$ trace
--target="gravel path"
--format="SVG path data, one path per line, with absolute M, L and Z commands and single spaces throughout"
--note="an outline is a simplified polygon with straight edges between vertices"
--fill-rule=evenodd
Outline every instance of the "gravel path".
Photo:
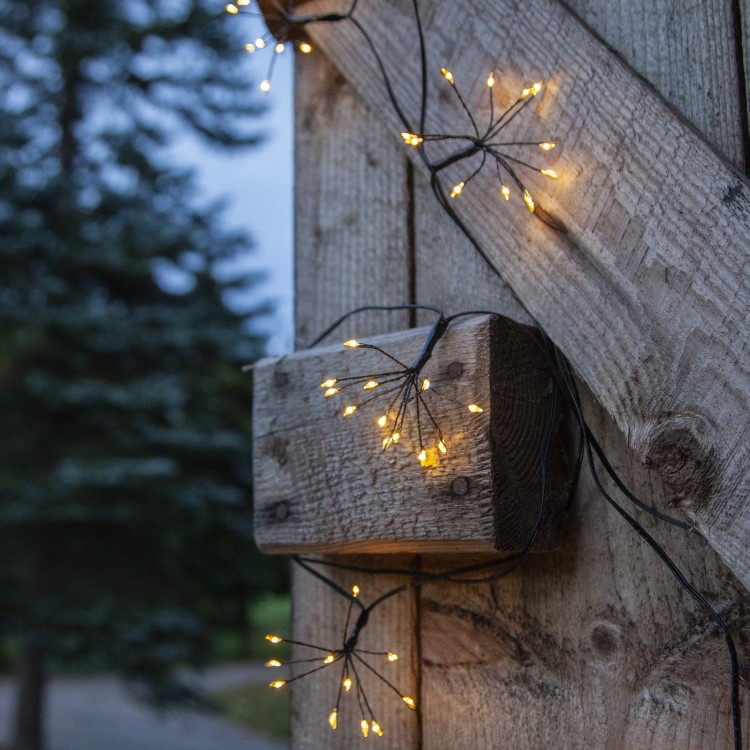
M 138 701 L 130 691 L 115 678 L 103 676 L 90 678 L 58 678 L 51 681 L 47 694 L 47 750 L 285 750 L 286 744 L 245 730 L 216 715 L 185 709 L 159 711 Z M 262 668 L 255 664 L 219 666 L 198 675 L 187 675 L 191 684 L 208 692 L 259 682 L 264 677 Z M 14 696 L 13 683 L 0 679 L 0 744 L 11 742 Z

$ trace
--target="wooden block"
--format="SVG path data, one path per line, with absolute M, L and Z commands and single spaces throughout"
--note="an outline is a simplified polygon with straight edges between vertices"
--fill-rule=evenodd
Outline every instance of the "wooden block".
M 469 319 L 450 325 L 422 373 L 432 384 L 425 396 L 449 451 L 441 455 L 436 430 L 422 413 L 423 440 L 429 458 L 423 467 L 418 460 L 420 445 L 412 406 L 398 443 L 382 451 L 381 442 L 389 432 L 376 424 L 391 399 L 386 395 L 367 405 L 361 403 L 374 394 L 357 387 L 324 399 L 320 383 L 331 377 L 341 378 L 393 370 L 393 363 L 375 350 L 328 347 L 260 361 L 256 367 L 254 405 L 255 535 L 260 550 L 273 553 L 324 551 L 401 552 L 513 551 L 523 547 L 537 518 L 540 496 L 541 449 L 552 402 L 552 380 L 531 328 L 495 316 Z M 570 493 L 572 443 L 567 415 L 560 409 L 550 454 L 545 528 L 538 546 L 554 546 Z M 417 357 L 430 329 L 424 328 L 367 339 L 408 365 Z M 342 417 L 346 405 L 363 404 L 352 416 Z M 470 413 L 467 404 L 480 404 L 483 413 Z

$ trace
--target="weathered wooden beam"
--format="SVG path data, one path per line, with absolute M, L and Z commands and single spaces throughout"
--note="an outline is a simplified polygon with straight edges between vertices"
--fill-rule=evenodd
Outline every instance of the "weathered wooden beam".
M 304 346 L 320 333 L 320 321 L 328 322 L 362 304 L 399 304 L 410 297 L 409 248 L 403 240 L 408 224 L 408 165 L 400 150 L 364 109 L 353 91 L 322 55 L 298 55 L 295 61 L 295 325 L 298 346 Z M 335 734 L 325 720 L 335 703 L 339 680 L 324 671 L 292 684 L 291 750 L 317 750 L 336 747 L 352 750 L 364 750 L 373 744 L 360 733 L 354 690 L 348 696 Z M 391 679 L 404 693 L 416 696 L 419 690 L 419 640 L 414 625 L 419 613 L 416 590 L 395 597 L 378 611 L 363 635 L 362 648 L 395 648 L 400 656 Z M 341 595 L 294 565 L 293 574 L 293 638 L 310 643 L 330 643 L 344 628 Z M 373 677 L 366 684 L 368 696 L 386 733 L 384 739 L 389 750 L 412 750 L 420 745 L 421 729 L 418 714 L 405 708 L 388 687 Z M 364 337 L 410 326 L 410 314 L 403 310 L 346 321 L 339 331 L 343 339 L 356 335 Z M 368 602 L 382 593 L 403 583 L 403 577 L 388 574 L 368 581 L 338 568 L 321 568 L 339 586 L 348 591 L 356 581 L 363 587 L 362 599 Z M 415 558 L 390 554 L 387 566 L 415 568 Z M 309 658 L 309 651 L 297 650 L 295 658 Z M 366 135 L 366 149 L 360 146 Z
M 375 423 L 394 396 L 386 394 L 345 418 L 341 410 L 371 398 L 377 390 L 365 392 L 359 387 L 325 399 L 319 384 L 330 377 L 345 378 L 393 370 L 393 363 L 376 350 L 327 348 L 262 360 L 254 369 L 254 418 L 255 540 L 262 551 L 282 553 L 311 551 L 408 552 L 507 551 L 522 550 L 537 520 L 541 496 L 541 465 L 545 433 L 553 410 L 553 381 L 532 329 L 508 319 L 491 316 L 454 323 L 439 341 L 423 373 L 431 383 L 423 397 L 441 430 L 448 453 L 438 450 L 439 435 L 423 409 L 420 423 L 428 460 L 423 467 L 417 459 L 420 446 L 413 404 L 397 445 L 381 450 L 385 431 Z M 539 546 L 556 544 L 571 491 L 574 443 L 567 411 L 558 403 L 545 494 L 546 521 Z M 410 363 L 418 356 L 430 329 L 426 328 L 367 339 L 402 362 Z M 470 413 L 468 404 L 481 404 L 483 413 Z
M 507 135 L 555 136 L 559 144 L 553 164 L 564 176 L 556 181 L 534 181 L 531 187 L 537 203 L 565 229 L 563 233 L 537 221 L 517 202 L 502 206 L 494 177 L 475 179 L 454 204 L 496 266 L 566 354 L 623 431 L 641 459 L 661 473 L 672 490 L 670 501 L 684 510 L 741 579 L 750 587 L 750 439 L 750 362 L 747 332 L 750 322 L 750 283 L 745 268 L 750 245 L 750 189 L 745 178 L 719 157 L 658 95 L 555 0 L 450 2 L 438 0 L 422 8 L 431 68 L 451 67 L 467 101 L 482 123 L 486 117 L 486 89 L 481 90 L 489 67 L 495 68 L 497 106 L 511 103 L 523 85 L 540 76 L 550 82 L 532 112 L 514 122 Z M 403 108 L 416 123 L 420 96 L 411 4 L 403 0 L 358 6 L 358 18 L 385 53 L 385 64 Z M 308 30 L 397 139 L 402 127 L 388 102 L 372 56 L 352 25 L 309 25 Z M 459 132 L 467 127 L 465 116 L 438 73 L 429 84 L 440 105 L 430 107 L 427 132 Z M 306 3 L 305 10 L 328 9 L 330 1 Z M 467 177 L 460 169 L 446 179 Z

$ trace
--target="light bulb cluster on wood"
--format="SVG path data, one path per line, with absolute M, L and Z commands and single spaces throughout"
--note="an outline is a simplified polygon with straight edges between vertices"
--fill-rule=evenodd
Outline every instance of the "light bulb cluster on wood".
M 234 0 L 225 6 L 225 11 L 231 15 L 246 15 L 274 22 L 274 30 L 268 30 L 253 41 L 247 42 L 244 46 L 245 51 L 252 54 L 265 49 L 273 49 L 266 76 L 258 86 L 263 93 L 267 93 L 271 90 L 272 79 L 277 57 L 289 47 L 295 48 L 304 54 L 309 54 L 314 49 L 308 39 L 300 38 L 295 31 L 296 27 L 287 14 L 281 11 L 277 14 L 265 13 L 259 9 L 252 10 L 252 0 Z
M 347 392 L 348 397 L 360 392 L 368 396 L 358 403 L 356 397 L 350 399 L 341 412 L 343 417 L 349 417 L 361 408 L 377 402 L 386 403 L 387 407 L 375 422 L 385 433 L 380 446 L 385 450 L 401 441 L 408 414 L 412 414 L 415 422 L 418 439 L 417 459 L 423 467 L 429 465 L 433 459 L 448 452 L 446 440 L 434 414 L 428 403 L 429 398 L 450 402 L 473 414 L 483 413 L 483 408 L 477 404 L 462 404 L 438 392 L 428 377 L 422 376 L 422 369 L 430 357 L 434 345 L 445 329 L 441 324 L 431 330 L 422 352 L 412 365 L 407 365 L 380 347 L 353 339 L 344 342 L 343 346 L 348 349 L 361 349 L 374 351 L 391 361 L 391 369 L 339 378 L 331 377 L 321 383 L 324 399 Z M 433 429 L 435 434 L 434 446 L 425 440 L 426 425 Z
M 395 693 L 407 707 L 416 711 L 416 704 L 413 698 L 404 694 L 375 667 L 367 660 L 376 657 L 387 665 L 398 661 L 398 655 L 391 651 L 374 651 L 358 648 L 358 638 L 368 619 L 369 610 L 363 607 L 350 632 L 349 628 L 354 607 L 361 592 L 360 586 L 354 585 L 352 589 L 342 640 L 342 645 L 336 649 L 285 638 L 277 635 L 266 635 L 266 639 L 272 644 L 289 643 L 319 654 L 315 656 L 294 660 L 284 663 L 277 659 L 270 659 L 264 666 L 276 669 L 288 666 L 294 669 L 301 665 L 306 665 L 301 673 L 293 674 L 287 679 L 275 679 L 268 684 L 273 689 L 280 689 L 291 683 L 331 667 L 335 664 L 341 664 L 335 705 L 328 716 L 328 723 L 332 730 L 338 729 L 342 698 L 351 692 L 355 696 L 360 717 L 359 728 L 365 739 L 370 735 L 383 736 L 384 730 L 378 721 L 367 697 L 361 675 L 370 672 Z
M 512 181 L 518 189 L 529 211 L 534 212 L 536 207 L 534 200 L 519 174 L 520 169 L 530 170 L 549 178 L 556 179 L 560 176 L 556 170 L 544 167 L 538 167 L 518 157 L 518 149 L 533 147 L 548 152 L 556 147 L 555 140 L 503 140 L 501 135 L 503 130 L 517 117 L 542 90 L 543 83 L 536 82 L 523 89 L 517 99 L 506 109 L 496 113 L 493 92 L 496 82 L 495 74 L 491 72 L 486 81 L 489 98 L 489 124 L 482 133 L 476 119 L 469 108 L 456 83 L 455 77 L 449 69 L 441 68 L 442 76 L 455 93 L 472 126 L 473 134 L 435 134 L 404 131 L 400 134 L 406 146 L 424 148 L 426 144 L 437 142 L 458 142 L 461 148 L 436 162 L 432 162 L 432 169 L 437 172 L 476 156 L 481 158 L 479 165 L 467 176 L 453 183 L 449 196 L 453 199 L 462 195 L 468 183 L 480 173 L 488 161 L 494 164 L 498 175 L 500 197 L 506 201 L 511 199 L 512 191 L 507 182 Z

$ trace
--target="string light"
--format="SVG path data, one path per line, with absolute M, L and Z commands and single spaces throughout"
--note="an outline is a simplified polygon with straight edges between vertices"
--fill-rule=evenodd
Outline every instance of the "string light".
M 321 383 L 326 398 L 348 391 L 352 393 L 360 389 L 368 394 L 367 398 L 358 404 L 347 404 L 341 413 L 346 418 L 359 409 L 382 399 L 388 399 L 388 409 L 375 420 L 378 428 L 390 430 L 380 441 L 383 450 L 399 442 L 408 414 L 414 414 L 418 441 L 417 461 L 424 467 L 431 465 L 430 453 L 424 441 L 426 425 L 430 426 L 436 433 L 435 450 L 432 455 L 444 455 L 448 453 L 448 447 L 434 413 L 427 401 L 427 397 L 458 403 L 435 390 L 429 378 L 421 375 L 422 369 L 430 358 L 434 347 L 447 328 L 448 324 L 442 313 L 428 335 L 421 353 L 412 365 L 408 366 L 380 347 L 353 339 L 344 342 L 343 346 L 348 349 L 363 349 L 377 352 L 389 361 L 391 369 L 375 373 L 368 373 L 340 378 L 328 378 Z M 473 413 L 481 413 L 481 407 L 475 404 L 467 405 L 458 404 Z
M 416 134 L 409 132 L 402 132 L 401 135 L 402 138 L 406 144 L 415 147 L 419 146 L 423 142 L 423 138 Z
M 560 175 L 553 169 L 536 167 L 516 155 L 516 148 L 535 146 L 546 152 L 555 148 L 556 143 L 550 140 L 538 141 L 508 141 L 499 139 L 501 132 L 528 104 L 542 89 L 542 82 L 537 82 L 522 90 L 517 100 L 504 111 L 495 114 L 493 92 L 496 82 L 495 73 L 491 72 L 486 80 L 490 106 L 489 124 L 483 134 L 462 95 L 450 70 L 441 67 L 442 77 L 449 83 L 471 123 L 474 135 L 439 133 L 416 135 L 408 131 L 400 133 L 406 145 L 419 146 L 428 143 L 466 141 L 465 147 L 428 164 L 433 174 L 437 175 L 441 170 L 475 156 L 481 156 L 481 163 L 469 176 L 454 183 L 448 195 L 452 199 L 460 196 L 469 182 L 481 172 L 487 162 L 495 164 L 500 184 L 500 194 L 505 201 L 510 201 L 511 192 L 502 179 L 503 172 L 517 185 L 527 207 L 534 213 L 535 205 L 530 193 L 520 177 L 519 171 L 523 168 L 556 180 Z
M 327 719 L 329 725 L 334 732 L 338 727 L 343 694 L 354 693 L 361 717 L 359 724 L 362 735 L 366 738 L 371 733 L 382 737 L 385 731 L 376 719 L 361 678 L 360 669 L 372 674 L 397 694 L 410 709 L 416 709 L 413 699 L 400 691 L 369 661 L 374 657 L 383 657 L 387 664 L 398 661 L 398 655 L 391 651 L 374 651 L 358 648 L 358 639 L 368 621 L 370 609 L 358 600 L 361 590 L 356 583 L 352 588 L 340 649 L 330 649 L 314 644 L 268 635 L 266 639 L 275 644 L 285 642 L 313 652 L 325 653 L 325 657 L 314 656 L 290 661 L 288 666 L 307 665 L 304 671 L 285 680 L 281 679 L 270 682 L 269 688 L 280 689 L 293 682 L 324 670 L 338 662 L 342 662 L 339 686 L 336 702 Z M 359 608 L 361 614 L 354 620 L 353 627 L 349 629 L 355 605 Z M 271 658 L 265 665 L 276 668 L 282 666 L 280 661 Z M 381 602 L 383 598 L 376 600 L 375 605 Z
M 299 19 L 279 6 L 274 13 L 265 15 L 259 10 L 251 11 L 246 6 L 251 6 L 251 0 L 235 0 L 225 6 L 225 11 L 232 16 L 242 14 L 266 20 L 273 27 L 273 31 L 268 30 L 253 43 L 246 43 L 243 48 L 250 54 L 263 49 L 268 45 L 273 43 L 274 54 L 271 56 L 266 77 L 259 86 L 263 93 L 268 93 L 271 88 L 271 83 L 276 62 L 276 56 L 282 54 L 288 46 L 294 46 L 302 53 L 306 55 L 312 52 L 313 48 L 310 42 L 299 38 L 299 34 L 294 31 L 299 24 Z
M 451 85 L 455 85 L 455 83 L 453 75 L 450 71 L 443 67 L 442 69 L 441 67 L 441 72 L 444 77 Z
M 499 176 L 502 169 L 509 174 L 522 192 L 524 201 L 532 213 L 536 208 L 532 197 L 508 162 L 534 170 L 554 179 L 559 175 L 553 170 L 544 171 L 512 157 L 502 149 L 513 146 L 536 145 L 545 152 L 555 148 L 555 141 L 490 143 L 488 138 L 496 136 L 542 88 L 542 84 L 537 82 L 523 89 L 518 100 L 498 119 L 493 118 L 493 101 L 494 73 L 486 80 L 490 92 L 490 132 L 481 138 L 475 122 L 456 87 L 452 73 L 444 68 L 440 71 L 455 90 L 475 129 L 476 137 L 467 138 L 475 147 L 473 153 L 482 153 L 482 166 L 464 181 L 464 185 L 478 173 L 488 157 L 495 160 Z M 683 588 L 693 596 L 723 633 L 731 656 L 732 706 L 734 741 L 736 750 L 742 748 L 739 691 L 739 668 L 733 639 L 725 623 L 704 599 L 685 579 L 665 552 L 636 520 L 628 515 L 599 484 L 600 490 L 607 500 L 625 516 L 640 536 L 648 542 L 675 575 Z M 484 255 L 483 250 L 472 237 L 469 229 L 448 204 L 442 200 L 442 187 L 436 187 L 435 178 L 441 169 L 460 160 L 462 154 L 457 153 L 437 162 L 424 159 L 433 179 L 433 190 L 451 219 L 466 236 L 473 241 L 478 251 Z M 352 19 L 357 2 L 353 0 L 348 11 L 298 17 L 286 11 L 278 4 L 274 4 L 280 19 L 286 27 L 324 21 L 338 22 Z M 377 58 L 388 94 L 395 109 L 404 123 L 408 123 L 395 95 L 376 47 L 364 27 L 358 23 L 358 28 Z M 625 495 L 642 509 L 663 520 L 689 530 L 690 525 L 660 513 L 639 500 L 624 488 Z M 561 375 L 564 380 L 569 376 L 564 355 L 550 342 L 551 355 L 557 359 L 556 375 Z M 422 146 L 428 138 L 439 140 L 461 137 L 453 135 L 430 136 L 411 134 L 415 137 L 403 140 L 410 146 Z M 596 450 L 587 433 L 588 427 L 579 411 L 581 429 L 587 450 Z M 574 384 L 566 380 L 565 388 L 576 408 L 581 410 Z M 248 4 L 250 0 L 237 0 L 225 6 L 227 12 L 234 15 L 240 12 L 238 7 Z M 425 54 L 423 42 L 421 22 L 416 12 L 416 19 L 423 58 Z M 329 716 L 329 723 L 334 730 L 337 725 L 338 705 Z M 417 708 L 410 696 L 401 696 L 402 701 L 411 709 Z M 510 192 L 501 180 L 501 194 L 505 200 L 509 200 Z M 379 725 L 372 718 L 369 725 L 370 730 L 379 734 Z M 421 121 L 425 122 L 426 96 L 423 96 Z M 615 479 L 616 473 L 604 462 L 607 473 Z M 483 410 L 473 403 L 468 410 L 478 413 Z M 537 322 L 536 326 L 547 341 L 547 334 Z M 500 271 L 492 265 L 493 272 L 502 278 Z M 426 93 L 426 82 L 422 80 L 422 90 Z M 305 53 L 312 50 L 306 43 Z M 591 472 L 597 477 L 592 463 Z M 528 543 L 524 555 L 530 548 Z M 270 73 L 266 81 L 270 82 Z

